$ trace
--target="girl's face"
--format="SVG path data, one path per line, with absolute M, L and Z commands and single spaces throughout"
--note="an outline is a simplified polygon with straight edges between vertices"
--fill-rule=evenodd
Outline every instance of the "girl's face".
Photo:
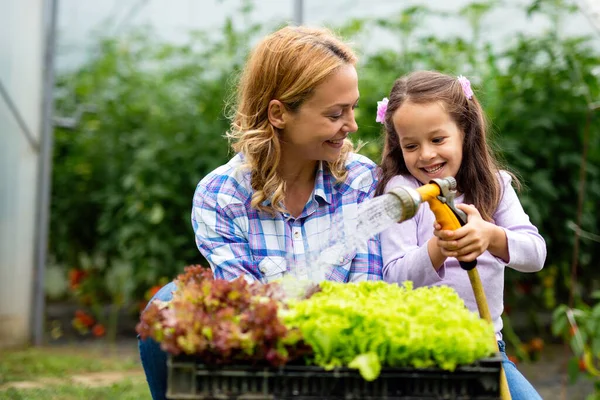
M 299 108 L 296 112 L 285 112 L 285 127 L 281 133 L 283 148 L 283 161 L 298 163 L 321 160 L 333 162 L 339 158 L 343 142 L 350 132 L 354 132 L 358 129 L 354 115 L 354 110 L 357 105 L 359 95 L 357 74 L 354 66 L 348 65 L 340 68 L 316 88 L 313 93 Z
M 460 168 L 463 155 L 462 151 L 464 134 L 439 102 L 416 104 L 407 101 L 393 114 L 393 123 L 398 136 L 406 166 L 412 176 L 423 184 L 427 184 L 431 179 L 451 176 L 455 178 Z

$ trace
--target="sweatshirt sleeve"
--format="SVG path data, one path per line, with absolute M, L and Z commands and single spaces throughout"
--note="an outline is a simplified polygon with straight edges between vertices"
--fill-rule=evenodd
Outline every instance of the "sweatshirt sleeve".
M 400 284 L 407 280 L 413 281 L 415 287 L 427 286 L 443 280 L 445 273 L 445 265 L 436 271 L 433 266 L 428 253 L 427 242 L 433 235 L 433 216 L 429 222 L 428 214 L 432 215 L 427 204 L 422 204 L 416 216 L 401 223 L 397 223 L 381 233 L 381 245 L 383 265 L 383 279 L 388 282 Z M 415 184 L 401 177 L 397 177 L 388 184 L 386 191 L 392 187 L 402 185 L 415 186 Z
M 503 171 L 501 175 L 503 186 L 503 195 L 497 210 L 494 216 L 495 223 L 506 232 L 508 247 L 509 258 L 507 266 L 515 270 L 522 272 L 537 272 L 543 268 L 546 257 L 547 250 L 545 241 L 539 233 L 537 228 L 531 223 L 529 217 L 525 212 L 511 183 L 512 179 L 510 175 Z

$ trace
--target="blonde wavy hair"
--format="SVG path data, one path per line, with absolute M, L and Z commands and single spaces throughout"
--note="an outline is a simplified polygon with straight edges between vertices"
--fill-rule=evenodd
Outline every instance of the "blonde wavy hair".
M 244 157 L 246 166 L 251 170 L 251 185 L 254 192 L 251 203 L 253 208 L 273 214 L 277 211 L 284 213 L 282 205 L 285 195 L 285 182 L 277 172 L 282 156 L 278 130 L 268 120 L 268 104 L 274 98 L 283 103 L 289 110 L 296 111 L 313 93 L 316 87 L 343 65 L 356 65 L 357 58 L 351 49 L 329 30 L 321 28 L 295 27 L 288 26 L 277 31 L 264 38 L 253 50 L 240 77 L 237 94 L 236 108 L 232 116 L 231 128 L 226 135 L 231 144 L 233 151 L 241 153 Z M 337 181 L 343 181 L 347 175 L 345 164 L 348 156 L 354 149 L 352 142 L 346 138 L 340 156 L 333 164 L 324 161 Z M 271 206 L 265 206 L 262 202 L 271 198 Z

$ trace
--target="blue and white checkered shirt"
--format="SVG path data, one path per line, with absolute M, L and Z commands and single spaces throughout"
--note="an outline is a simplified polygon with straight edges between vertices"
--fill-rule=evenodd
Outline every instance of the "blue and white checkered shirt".
M 193 200 L 192 223 L 198 248 L 210 264 L 217 278 L 231 280 L 244 274 L 247 279 L 268 282 L 289 273 L 299 278 L 318 282 L 324 279 L 343 282 L 382 279 L 382 263 L 379 236 L 374 237 L 363 243 L 351 244 L 356 227 L 359 203 L 373 196 L 377 180 L 377 167 L 370 159 L 357 154 L 350 154 L 346 166 L 349 172 L 345 181 L 338 184 L 322 162 L 317 173 L 314 191 L 301 214 L 296 218 L 286 214 L 276 213 L 275 217 L 251 207 L 252 191 L 250 181 L 250 171 L 242 166 L 243 158 L 238 154 L 227 163 L 207 175 L 197 186 Z

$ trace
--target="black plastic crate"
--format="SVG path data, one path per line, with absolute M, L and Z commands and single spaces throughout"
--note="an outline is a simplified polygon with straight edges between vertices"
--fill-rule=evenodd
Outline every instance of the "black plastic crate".
M 288 366 L 277 368 L 243 366 L 209 367 L 192 358 L 183 356 L 174 357 L 170 356 L 168 360 L 168 385 L 167 398 L 174 400 L 192 399 L 197 400 L 327 400 L 416 399 L 500 399 L 500 390 L 499 383 L 501 367 L 500 355 L 466 366 L 462 366 L 451 372 L 435 368 L 423 369 L 399 368 L 383 368 L 379 377 L 371 382 L 365 381 L 355 369 L 339 368 L 329 371 L 313 366 Z

